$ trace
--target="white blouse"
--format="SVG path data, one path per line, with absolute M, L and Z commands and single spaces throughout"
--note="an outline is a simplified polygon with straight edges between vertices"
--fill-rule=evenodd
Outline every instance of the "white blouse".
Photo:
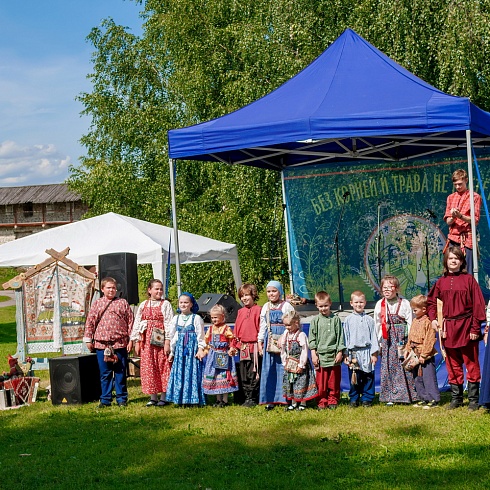
M 168 300 L 146 300 L 139 305 L 134 322 L 131 336 L 131 340 L 136 341 L 142 340 L 142 334 L 147 330 L 147 321 L 142 319 L 142 312 L 145 306 L 156 308 L 160 307 L 163 315 L 163 327 L 165 330 L 165 336 L 166 340 L 171 338 L 168 335 L 168 330 L 172 321 L 174 314 L 171 304 Z
M 402 298 L 401 301 L 400 308 L 398 312 L 399 316 L 403 318 L 406 322 L 408 327 L 408 332 L 410 329 L 413 317 L 413 312 L 410 303 L 407 299 Z M 382 338 L 381 315 L 381 305 L 383 300 L 381 299 L 376 303 L 374 313 L 374 318 L 376 326 L 377 337 L 380 343 Z M 398 297 L 391 300 L 386 300 L 387 305 L 390 314 L 396 314 L 398 307 Z
M 178 314 L 174 316 L 170 324 L 170 327 L 168 333 L 170 340 L 170 344 L 171 352 L 172 356 L 178 339 L 178 334 L 177 325 L 183 328 L 192 324 L 192 320 L 194 315 L 194 326 L 197 337 L 198 343 L 198 347 L 204 349 L 206 345 L 205 339 L 204 322 L 202 318 L 197 314 L 193 315 L 193 314 L 186 315 Z
M 274 310 L 276 305 L 270 302 L 263 305 L 261 312 L 260 319 L 260 329 L 258 335 L 258 342 L 264 342 L 265 334 L 267 327 L 267 313 L 268 309 Z M 289 302 L 285 301 L 281 308 L 283 315 L 290 311 L 294 311 L 294 308 Z

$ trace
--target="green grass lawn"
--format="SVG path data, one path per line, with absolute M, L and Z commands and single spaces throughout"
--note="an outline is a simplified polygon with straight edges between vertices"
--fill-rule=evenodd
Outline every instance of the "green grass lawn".
M 25 270 L 24 268 L 23 268 L 22 268 L 0 267 L 0 286 L 4 283 L 15 277 L 21 272 Z
M 482 412 L 470 414 L 464 408 L 450 413 L 441 408 L 428 411 L 407 407 L 387 408 L 383 406 L 353 410 L 344 405 L 334 412 L 309 410 L 302 412 L 287 413 L 277 409 L 268 413 L 261 407 L 247 409 L 236 406 L 224 409 L 145 408 L 147 397 L 140 395 L 138 386 L 130 386 L 131 402 L 125 410 L 115 406 L 101 410 L 93 403 L 80 406 L 54 406 L 42 399 L 31 406 L 2 413 L 0 417 L 2 443 L 0 453 L 2 464 L 1 488 L 115 488 L 226 489 L 365 488 L 488 488 L 489 480 L 487 465 L 489 432 L 487 415 Z
M 6 359 L 7 354 L 15 354 L 17 345 L 16 344 L 16 331 L 15 314 L 16 306 L 8 306 L 6 307 L 0 307 L 0 372 L 4 370 L 8 370 L 8 366 Z
M 129 379 L 130 402 L 127 408 L 98 409 L 96 403 L 55 407 L 47 401 L 43 389 L 36 404 L 18 409 L 0 412 L 0 489 L 114 489 L 328 489 L 351 488 L 374 489 L 487 489 L 490 485 L 489 467 L 490 416 L 482 411 L 470 413 L 464 408 L 448 412 L 443 407 L 431 410 L 401 406 L 348 409 L 346 397 L 336 411 L 317 411 L 313 409 L 290 413 L 277 408 L 269 413 L 259 406 L 249 410 L 236 405 L 221 410 L 210 407 L 186 409 L 171 406 L 146 408 L 147 396 L 141 394 L 138 380 Z M 0 360 L 6 368 L 5 354 L 15 352 L 15 307 L 0 308 Z M 43 388 L 48 382 L 47 373 L 43 373 Z

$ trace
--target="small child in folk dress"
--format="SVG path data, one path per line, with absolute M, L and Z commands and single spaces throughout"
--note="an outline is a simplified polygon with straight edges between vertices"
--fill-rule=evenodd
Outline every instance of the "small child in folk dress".
M 282 363 L 284 367 L 283 390 L 284 396 L 289 403 L 285 410 L 304 410 L 306 407 L 306 402 L 317 397 L 318 393 L 315 381 L 315 372 L 310 363 L 308 356 L 308 340 L 306 334 L 300 330 L 300 316 L 294 311 L 290 311 L 283 315 L 282 319 L 286 330 L 281 337 L 280 342 Z
M 316 316 L 311 321 L 308 340 L 313 363 L 316 373 L 316 382 L 318 389 L 318 409 L 322 410 L 327 408 L 333 410 L 337 408 L 340 398 L 341 364 L 343 357 L 343 352 L 345 348 L 343 331 L 341 321 L 338 316 L 331 313 L 331 305 L 332 303 L 330 295 L 323 290 L 315 294 L 315 303 L 320 314 Z
M 440 400 L 440 394 L 437 381 L 434 357 L 437 352 L 435 348 L 436 338 L 435 331 L 427 314 L 427 298 L 423 295 L 416 295 L 410 302 L 415 318 L 412 322 L 408 337 L 408 340 L 405 353 L 406 358 L 412 350 L 416 354 L 419 360 L 419 365 L 414 367 L 412 371 L 416 390 L 421 400 L 414 405 L 426 409 L 437 407 Z
M 258 335 L 259 351 L 259 355 L 263 355 L 262 367 L 262 371 L 260 379 L 260 387 L 259 404 L 265 404 L 265 410 L 273 410 L 276 404 L 286 404 L 282 391 L 282 387 L 284 371 L 280 354 L 280 347 L 278 341 L 285 329 L 282 320 L 283 315 L 289 311 L 295 311 L 291 304 L 282 300 L 284 294 L 282 286 L 279 281 L 270 281 L 267 285 L 266 290 L 269 301 L 262 307 L 260 321 L 260 330 Z
M 210 316 L 212 324 L 205 336 L 207 357 L 204 370 L 203 385 L 204 393 L 208 395 L 216 395 L 216 402 L 214 406 L 222 408 L 228 406 L 228 394 L 238 390 L 238 382 L 233 354 L 234 349 L 230 346 L 234 336 L 230 327 L 225 324 L 225 317 L 226 311 L 222 305 L 215 305 L 210 310 Z
M 371 407 L 375 396 L 375 365 L 377 361 L 379 349 L 377 334 L 374 321 L 370 316 L 365 313 L 366 299 L 364 294 L 360 291 L 354 291 L 351 295 L 351 299 L 350 303 L 354 311 L 346 317 L 343 325 L 346 348 L 344 362 L 349 366 L 350 384 L 349 398 L 351 408 L 356 408 L 361 402 L 363 407 Z
M 167 391 L 167 401 L 182 405 L 205 405 L 205 397 L 202 385 L 203 372 L 202 365 L 202 360 L 205 356 L 204 349 L 205 345 L 204 334 L 204 322 L 198 314 L 199 306 L 192 294 L 185 292 L 180 295 L 178 313 L 172 320 L 169 331 L 172 366 Z
M 381 348 L 381 370 L 380 401 L 385 402 L 387 406 L 392 406 L 396 403 L 403 403 L 408 404 L 419 400 L 415 387 L 413 377 L 403 369 L 402 364 L 406 342 L 412 321 L 412 311 L 409 301 L 398 296 L 399 290 L 399 280 L 395 276 L 387 275 L 381 281 L 382 299 L 376 303 L 374 314 L 378 337 Z
M 167 333 L 173 317 L 172 306 L 168 300 L 162 299 L 163 293 L 163 283 L 157 279 L 153 279 L 149 282 L 147 290 L 149 299 L 140 304 L 136 315 L 131 339 L 135 342 L 135 354 L 141 356 L 140 365 L 141 387 L 143 393 L 151 395 L 146 407 L 157 406 L 161 407 L 165 405 L 167 386 L 171 368 L 171 363 L 168 358 L 170 354 L 170 339 Z M 158 401 L 158 393 L 162 394 Z
M 235 353 L 239 353 L 240 359 L 240 374 L 241 384 L 245 398 L 245 402 L 241 405 L 250 408 L 256 406 L 258 402 L 261 363 L 261 359 L 258 354 L 258 345 L 257 341 L 260 328 L 260 321 L 261 307 L 256 304 L 258 298 L 258 294 L 256 286 L 249 283 L 245 283 L 239 288 L 238 295 L 244 307 L 239 309 L 235 323 L 234 332 L 235 337 L 234 341 Z

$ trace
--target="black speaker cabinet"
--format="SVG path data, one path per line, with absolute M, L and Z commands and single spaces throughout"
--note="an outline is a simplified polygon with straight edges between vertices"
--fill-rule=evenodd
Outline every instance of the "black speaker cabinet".
M 49 359 L 49 365 L 51 389 L 51 397 L 53 405 L 62 404 L 79 404 L 98 400 L 101 394 L 101 389 L 98 362 L 96 354 L 86 354 L 88 355 L 70 356 L 66 356 Z
M 115 279 L 117 284 L 117 296 L 126 299 L 129 304 L 139 304 L 138 287 L 137 255 L 132 253 L 112 253 L 99 256 L 99 280 L 101 281 L 106 277 L 111 277 Z
M 236 320 L 237 312 L 241 307 L 233 297 L 228 295 L 222 294 L 204 293 L 198 300 L 199 310 L 198 314 L 202 316 L 205 322 L 211 322 L 209 312 L 212 307 L 216 305 L 220 305 L 224 307 L 226 311 L 226 321 L 233 322 Z

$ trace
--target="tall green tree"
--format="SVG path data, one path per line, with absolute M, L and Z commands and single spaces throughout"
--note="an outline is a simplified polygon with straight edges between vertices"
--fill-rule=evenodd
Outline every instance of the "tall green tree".
M 102 27 L 93 29 L 88 38 L 95 48 L 93 58 L 94 72 L 89 77 L 93 86 L 93 92 L 81 94 L 79 98 L 85 106 L 83 114 L 90 116 L 92 121 L 89 133 L 80 139 L 87 150 L 87 155 L 81 158 L 81 165 L 71 168 L 70 184 L 80 192 L 90 208 L 90 214 L 95 215 L 110 211 L 145 219 L 150 216 L 157 221 L 168 220 L 170 205 L 169 193 L 161 191 L 168 186 L 169 180 L 166 161 L 167 130 L 177 124 L 177 119 L 170 108 L 163 74 L 168 67 L 154 62 L 143 41 L 108 19 L 103 23 Z
M 79 166 L 71 169 L 70 183 L 85 199 L 94 214 L 113 211 L 169 225 L 170 203 L 166 131 L 222 116 L 265 95 L 296 74 L 316 57 L 349 26 L 369 41 L 418 76 L 445 91 L 469 97 L 484 108 L 490 109 L 488 81 L 489 37 L 489 0 L 268 0 L 149 0 L 134 2 L 141 10 L 143 33 L 139 38 L 109 19 L 87 36 L 95 50 L 93 55 L 92 92 L 81 94 L 79 98 L 92 122 L 89 132 L 81 140 L 87 151 Z M 277 276 L 285 264 L 267 259 L 285 255 L 279 174 L 249 167 L 231 167 L 224 164 L 177 161 L 177 217 L 181 229 L 238 244 L 243 279 L 254 281 L 261 287 L 272 275 Z M 197 293 L 230 290 L 231 270 L 220 264 L 183 267 L 183 286 Z

